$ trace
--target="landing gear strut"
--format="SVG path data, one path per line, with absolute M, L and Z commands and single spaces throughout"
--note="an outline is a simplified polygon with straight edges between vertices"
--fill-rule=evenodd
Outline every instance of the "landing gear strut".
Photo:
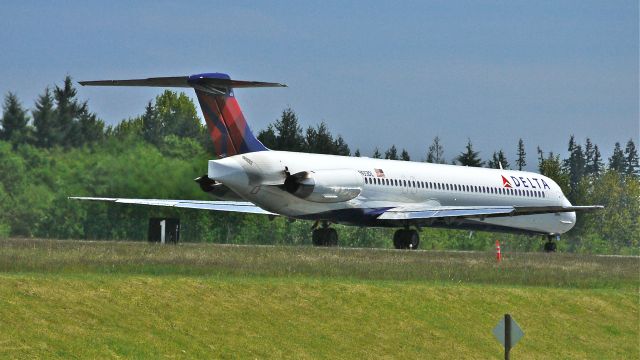
M 416 230 L 406 229 L 398 229 L 394 234 L 393 241 L 395 249 L 412 249 L 414 250 L 418 248 L 420 241 L 418 232 Z
M 554 236 L 552 235 L 548 235 L 547 237 L 547 241 L 544 245 L 544 252 L 550 253 L 552 252 L 556 252 L 557 249 L 557 245 L 555 241 L 554 240 Z
M 338 235 L 336 230 L 332 228 L 328 227 L 328 222 L 323 222 L 321 228 L 317 228 L 313 230 L 312 235 L 312 244 L 315 246 L 325 246 L 329 247 L 338 245 Z

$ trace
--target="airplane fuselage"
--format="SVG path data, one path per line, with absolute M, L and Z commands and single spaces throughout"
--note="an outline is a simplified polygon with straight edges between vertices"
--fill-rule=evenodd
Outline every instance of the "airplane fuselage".
M 244 199 L 272 212 L 299 219 L 323 220 L 354 225 L 379 226 L 398 226 L 398 222 L 391 222 L 377 218 L 380 213 L 392 208 L 403 207 L 410 209 L 415 206 L 449 207 L 464 206 L 509 206 L 530 207 L 553 206 L 571 206 L 558 185 L 550 178 L 530 172 L 368 158 L 275 151 L 262 151 L 242 154 L 209 161 L 208 177 L 225 185 Z M 451 228 L 549 234 L 561 234 L 571 229 L 575 224 L 575 212 L 511 216 L 425 220 L 421 225 Z M 303 188 L 293 188 L 282 185 L 284 181 L 293 174 L 300 174 L 300 182 L 315 181 L 312 194 Z

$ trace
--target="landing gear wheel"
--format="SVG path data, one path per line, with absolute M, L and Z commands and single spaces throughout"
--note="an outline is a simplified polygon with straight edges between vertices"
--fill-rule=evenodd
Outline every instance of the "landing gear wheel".
M 314 229 L 312 233 L 312 242 L 313 246 L 324 246 L 324 230 L 326 229 Z
M 403 249 L 405 248 L 403 238 L 404 238 L 403 234 L 405 230 L 403 229 L 399 229 L 401 230 L 398 230 L 394 233 L 393 242 L 395 249 Z
M 547 241 L 544 245 L 544 252 L 548 253 L 555 252 L 556 252 L 557 248 L 557 244 L 554 240 L 554 236 L 552 235 L 547 235 Z M 559 240 L 559 236 L 556 235 L 555 238 Z
M 550 240 L 544 244 L 544 251 L 548 253 L 555 252 L 557 251 L 557 243 L 552 240 Z
M 418 248 L 420 241 L 418 232 L 415 230 L 411 230 L 409 231 L 408 240 L 408 248 L 414 250 Z
M 327 228 L 326 235 L 326 246 L 337 246 L 338 244 L 338 236 L 337 231 L 333 228 Z
M 313 230 L 312 235 L 312 244 L 315 246 L 338 246 L 338 235 L 336 230 L 332 228 L 326 228 L 322 228 Z
M 402 229 L 398 229 L 394 234 L 393 241 L 395 249 L 417 249 L 419 245 L 420 241 L 418 232 L 416 230 Z

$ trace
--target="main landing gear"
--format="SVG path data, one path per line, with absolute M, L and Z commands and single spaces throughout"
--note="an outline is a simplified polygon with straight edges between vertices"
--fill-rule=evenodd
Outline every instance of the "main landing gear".
M 412 249 L 414 250 L 418 248 L 420 241 L 418 232 L 416 230 L 405 228 L 407 229 L 401 229 L 397 230 L 394 234 L 393 241 L 394 247 L 397 249 Z
M 337 231 L 333 228 L 329 228 L 327 221 L 322 221 L 322 227 L 314 229 L 312 235 L 312 244 L 315 246 L 321 246 L 330 247 L 338 245 L 338 236 Z
M 544 252 L 550 253 L 552 252 L 556 252 L 557 250 L 557 243 L 554 241 L 554 235 L 547 235 L 547 241 L 544 245 Z M 559 236 L 555 236 L 558 240 L 559 238 Z

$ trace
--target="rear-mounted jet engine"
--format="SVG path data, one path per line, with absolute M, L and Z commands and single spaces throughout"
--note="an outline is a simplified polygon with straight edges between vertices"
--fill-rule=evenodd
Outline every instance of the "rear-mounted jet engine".
M 285 178 L 284 189 L 288 192 L 298 197 L 312 202 L 329 203 L 345 202 L 355 198 L 361 193 L 364 185 L 364 181 L 362 176 L 359 172 L 349 169 L 341 169 L 337 170 L 305 171 L 290 175 Z

